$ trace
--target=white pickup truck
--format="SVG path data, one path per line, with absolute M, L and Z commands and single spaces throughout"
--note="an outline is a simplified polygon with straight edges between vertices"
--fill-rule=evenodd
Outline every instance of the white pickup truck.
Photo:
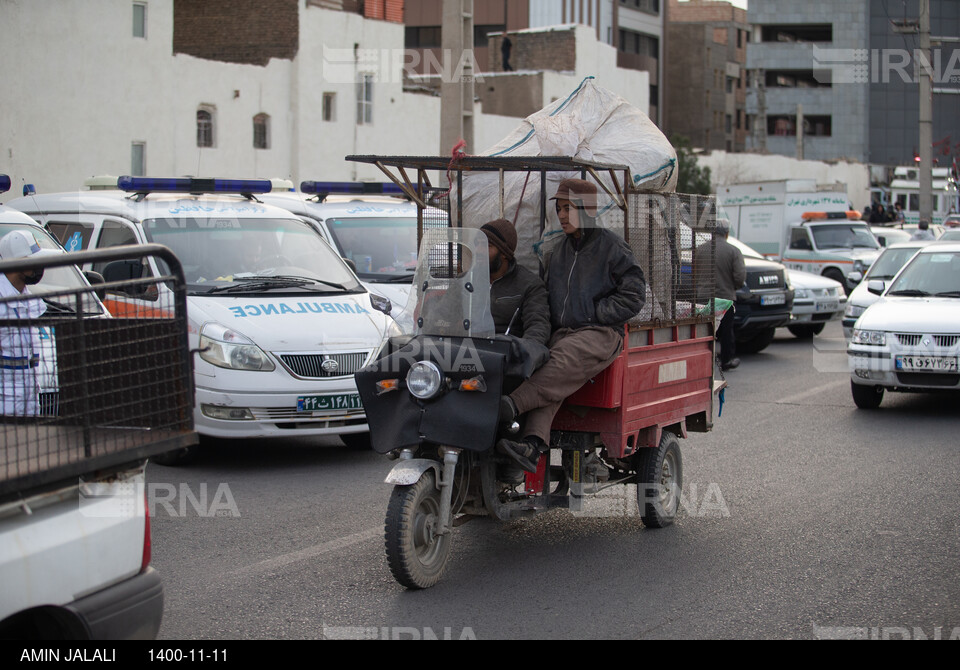
M 44 268 L 44 279 L 29 288 L 33 308 L 23 311 L 24 296 L 4 294 L 0 303 L 0 348 L 12 349 L 11 336 L 42 330 L 48 334 L 32 357 L 41 360 L 12 374 L 5 368 L 0 375 L 0 390 L 5 400 L 0 418 L 0 638 L 24 640 L 153 639 L 158 633 L 164 608 L 161 578 L 151 566 L 150 522 L 146 503 L 144 472 L 149 457 L 197 443 L 192 421 L 193 394 L 192 369 L 186 336 L 185 298 L 165 306 L 163 312 L 112 319 L 96 295 L 98 287 L 87 282 L 76 267 L 86 262 L 161 256 L 171 268 L 170 275 L 145 281 L 180 287 L 174 294 L 185 295 L 179 264 L 166 248 L 150 245 L 75 254 L 60 251 L 41 257 L 0 260 L 0 283 L 19 272 Z M 57 248 L 53 238 L 22 214 L 0 210 L 0 237 L 8 224 L 33 235 L 38 247 Z M 12 394 L 37 395 L 45 377 L 44 401 L 21 405 L 8 401 Z M 23 315 L 13 318 L 11 305 L 19 306 Z

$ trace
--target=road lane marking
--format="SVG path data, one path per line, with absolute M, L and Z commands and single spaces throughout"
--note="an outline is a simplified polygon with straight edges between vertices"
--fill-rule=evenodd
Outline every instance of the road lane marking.
M 817 395 L 825 391 L 834 389 L 848 383 L 848 379 L 841 381 L 835 381 L 777 400 L 775 404 L 792 404 L 811 396 Z
M 338 551 L 359 543 L 378 537 L 382 537 L 383 531 L 382 527 L 375 527 L 348 536 L 302 549 L 258 562 L 230 572 L 227 576 L 248 576 L 261 573 L 274 571 L 294 563 L 312 559 L 331 552 Z

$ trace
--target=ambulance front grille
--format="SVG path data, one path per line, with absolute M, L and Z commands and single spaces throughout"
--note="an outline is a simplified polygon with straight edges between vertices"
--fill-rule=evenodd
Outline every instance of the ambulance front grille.
M 279 358 L 285 367 L 294 375 L 301 378 L 322 379 L 334 378 L 351 376 L 362 368 L 370 352 L 352 352 L 348 353 L 320 354 L 278 354 Z

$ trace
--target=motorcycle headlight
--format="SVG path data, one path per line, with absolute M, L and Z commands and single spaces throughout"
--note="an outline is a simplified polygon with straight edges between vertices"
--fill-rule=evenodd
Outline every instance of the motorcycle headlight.
M 213 323 L 205 325 L 201 331 L 199 343 L 200 347 L 200 357 L 207 362 L 218 367 L 237 370 L 258 371 L 275 371 L 275 366 L 265 352 L 245 336 L 220 324 Z
M 422 400 L 427 400 L 436 397 L 442 389 L 443 381 L 443 375 L 437 365 L 428 361 L 419 361 L 413 365 L 408 373 L 406 380 L 408 390 L 415 397 Z
M 885 346 L 885 332 L 881 331 L 875 331 L 854 329 L 852 335 L 852 343 L 862 345 L 881 346 Z

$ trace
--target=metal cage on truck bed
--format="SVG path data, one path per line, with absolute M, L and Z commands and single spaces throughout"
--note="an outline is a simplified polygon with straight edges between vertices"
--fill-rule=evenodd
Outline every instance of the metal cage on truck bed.
M 180 263 L 167 247 L 150 244 L 0 262 L 0 273 L 103 262 L 106 283 L 58 289 L 32 287 L 30 296 L 0 297 L 0 345 L 4 359 L 18 364 L 4 367 L 0 383 L 4 407 L 0 419 L 0 499 L 94 471 L 105 471 L 197 443 L 193 425 L 194 390 L 192 362 L 187 340 L 186 287 Z M 121 318 L 113 318 L 103 304 L 126 296 L 156 296 L 156 302 L 148 309 L 127 309 Z M 166 271 L 162 276 L 143 276 L 144 258 L 155 256 Z M 156 290 L 162 282 L 172 289 L 172 294 Z
M 375 165 L 419 205 L 418 233 L 443 224 L 478 228 L 485 223 L 463 201 L 471 195 L 471 174 L 486 174 L 487 195 L 499 201 L 498 215 L 515 223 L 534 227 L 536 256 L 542 271 L 554 245 L 565 237 L 550 223 L 548 173 L 593 180 L 598 186 L 600 225 L 623 236 L 643 270 L 648 287 L 644 308 L 625 327 L 624 346 L 620 356 L 606 369 L 567 400 L 553 422 L 554 438 L 568 444 L 599 438 L 612 458 L 628 457 L 642 447 L 657 446 L 664 428 L 683 436 L 689 431 L 704 432 L 712 430 L 714 395 L 724 384 L 714 380 L 715 330 L 723 311 L 717 311 L 715 276 L 716 201 L 714 196 L 647 192 L 633 188 L 629 167 L 563 157 L 479 156 L 447 157 L 352 156 L 346 159 Z M 538 215 L 523 222 L 517 220 L 524 198 L 538 203 Z M 506 175 L 512 172 L 527 172 L 522 191 L 510 188 Z M 429 173 L 433 171 L 447 176 L 451 185 L 447 190 L 431 183 Z M 448 212 L 443 221 L 430 218 L 428 206 Z

